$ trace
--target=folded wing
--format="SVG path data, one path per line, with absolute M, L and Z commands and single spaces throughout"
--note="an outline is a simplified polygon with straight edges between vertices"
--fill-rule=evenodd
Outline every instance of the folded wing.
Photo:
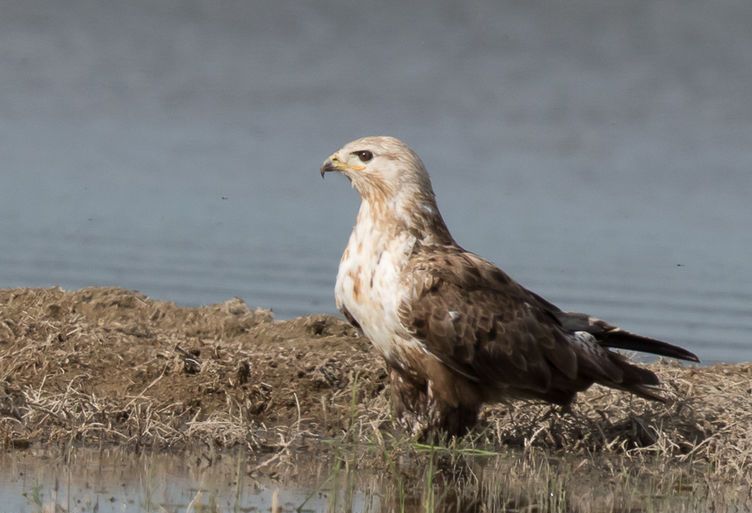
M 404 327 L 446 366 L 494 393 L 538 398 L 561 404 L 569 403 L 576 393 L 596 382 L 607 386 L 627 390 L 647 398 L 663 400 L 654 387 L 660 382 L 654 373 L 631 364 L 621 355 L 606 348 L 613 347 L 641 350 L 691 359 L 694 355 L 669 344 L 629 334 L 602 321 L 593 324 L 586 315 L 566 313 L 518 284 L 492 264 L 455 246 L 421 247 L 413 256 L 403 275 L 403 284 L 409 291 L 399 307 L 400 319 Z

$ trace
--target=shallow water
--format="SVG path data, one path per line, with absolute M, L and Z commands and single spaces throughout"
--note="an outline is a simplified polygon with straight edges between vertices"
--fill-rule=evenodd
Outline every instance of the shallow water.
M 358 200 L 344 179 L 319 180 L 318 165 L 332 150 L 358 135 L 389 132 L 408 141 L 426 161 L 446 220 L 460 244 L 496 262 L 521 282 L 567 309 L 586 311 L 642 333 L 686 345 L 706 361 L 752 360 L 752 205 L 752 4 L 745 0 L 637 2 L 616 6 L 592 0 L 509 2 L 433 2 L 430 9 L 395 1 L 387 6 L 329 0 L 306 5 L 291 0 L 265 3 L 190 1 L 68 2 L 5 0 L 0 26 L 0 287 L 118 285 L 193 306 L 239 296 L 254 305 L 272 307 L 279 317 L 334 310 L 332 290 L 338 260 L 354 218 Z
M 23 453 L 5 454 L 3 469 L 0 473 L 0 500 L 4 511 L 24 512 L 117 512 L 126 513 L 150 511 L 155 512 L 261 512 L 282 513 L 296 511 L 299 507 L 301 512 L 327 511 L 328 496 L 300 486 L 293 482 L 279 483 L 267 477 L 261 481 L 249 477 L 244 456 L 226 457 L 210 463 L 201 456 L 183 456 L 164 454 L 157 456 L 138 456 L 120 451 L 105 452 L 100 454 L 95 451 L 77 451 L 69 461 L 56 457 Z M 364 511 L 363 493 L 359 492 L 354 497 L 352 513 Z
M 259 461 L 243 453 L 215 455 L 212 460 L 199 454 L 138 454 L 115 450 L 78 450 L 71 452 L 66 458 L 33 451 L 10 452 L 1 456 L 0 500 L 3 510 L 20 513 L 95 512 L 154 512 L 167 513 L 212 512 L 384 513 L 396 511 L 407 513 L 467 513 L 521 511 L 726 511 L 749 512 L 750 491 L 712 476 L 710 484 L 700 476 L 685 473 L 673 466 L 650 477 L 640 478 L 638 474 L 651 472 L 636 462 L 626 463 L 626 467 L 605 466 L 600 470 L 587 470 L 590 458 L 566 460 L 526 458 L 522 464 L 519 455 L 493 457 L 441 456 L 431 453 L 393 460 L 388 471 L 369 470 L 367 462 L 345 453 L 334 459 L 301 455 L 294 465 L 267 466 L 259 473 Z M 383 456 L 391 457 L 383 453 L 374 459 L 383 466 Z

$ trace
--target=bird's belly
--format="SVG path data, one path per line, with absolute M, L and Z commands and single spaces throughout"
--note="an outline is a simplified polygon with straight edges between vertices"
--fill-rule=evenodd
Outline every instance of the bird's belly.
M 398 268 L 394 263 L 390 254 L 385 251 L 372 261 L 357 254 L 348 259 L 342 259 L 335 288 L 335 294 L 338 306 L 341 310 L 346 309 L 359 325 L 364 334 L 388 361 L 394 359 L 401 343 L 400 333 L 404 331 L 399 320 L 397 311 L 401 298 Z
M 388 360 L 395 349 L 395 340 L 396 309 L 389 308 L 389 302 L 384 300 L 382 293 L 374 290 L 356 276 L 347 274 L 342 280 L 337 282 L 336 291 L 337 301 L 356 321 L 364 334 Z

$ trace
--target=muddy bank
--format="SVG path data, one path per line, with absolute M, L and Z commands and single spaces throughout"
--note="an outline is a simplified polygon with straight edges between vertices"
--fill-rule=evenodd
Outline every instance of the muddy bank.
M 358 380 L 358 402 L 377 399 L 385 386 L 385 374 L 376 363 L 368 345 L 344 322 L 330 316 L 313 316 L 275 323 L 269 310 L 253 309 L 238 299 L 202 308 L 180 308 L 169 302 L 153 301 L 137 292 L 100 288 L 68 292 L 57 289 L 21 289 L 0 291 L 0 408 L 3 418 L 0 428 L 6 444 L 18 446 L 41 441 L 47 443 L 70 439 L 93 441 L 98 439 L 141 444 L 183 444 L 208 437 L 224 446 L 251 440 L 254 431 L 295 424 L 325 436 L 343 430 L 352 399 L 349 387 Z
M 251 308 L 238 299 L 203 308 L 183 308 L 122 289 L 98 288 L 67 292 L 57 289 L 16 289 L 0 291 L 0 436 L 6 448 L 66 443 L 93 444 L 108 442 L 144 447 L 184 447 L 195 444 L 225 447 L 241 444 L 253 449 L 309 444 L 323 438 L 380 443 L 403 435 L 390 416 L 386 376 L 379 358 L 348 324 L 332 316 L 316 315 L 276 322 L 268 310 Z M 571 413 L 563 414 L 544 406 L 519 403 L 494 407 L 484 412 L 482 424 L 466 442 L 485 447 L 541 447 L 555 451 L 638 451 L 670 455 L 743 470 L 752 466 L 752 363 L 691 368 L 659 363 L 656 369 L 666 382 L 667 406 L 597 387 L 582 395 Z

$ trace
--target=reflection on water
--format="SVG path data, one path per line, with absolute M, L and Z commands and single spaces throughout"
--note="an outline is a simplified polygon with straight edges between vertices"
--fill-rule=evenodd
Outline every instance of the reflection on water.
M 308 4 L 290 0 L 263 3 L 194 1 L 71 2 L 5 0 L 0 26 L 0 286 L 118 285 L 186 304 L 216 303 L 236 294 L 254 305 L 273 307 L 280 317 L 333 310 L 332 289 L 338 260 L 354 218 L 356 197 L 344 180 L 321 181 L 316 170 L 323 158 L 346 141 L 364 134 L 392 133 L 411 143 L 427 162 L 447 223 L 461 244 L 502 265 L 512 275 L 565 308 L 587 311 L 640 332 L 687 346 L 705 360 L 752 360 L 752 230 L 752 100 L 752 11 L 748 0 L 630 2 L 617 6 L 594 0 L 407 3 L 390 0 L 387 5 L 329 0 Z
M 355 455 L 344 453 L 333 459 L 305 457 L 280 469 L 266 468 L 266 473 L 258 473 L 257 461 L 242 454 L 217 457 L 212 461 L 196 454 L 178 455 L 138 455 L 121 451 L 76 450 L 65 463 L 61 458 L 26 452 L 4 454 L 0 474 L 0 499 L 4 511 L 24 512 L 217 512 L 424 513 L 498 513 L 511 511 L 590 512 L 623 511 L 750 511 L 752 496 L 735 482 L 725 484 L 716 477 L 709 484 L 703 470 L 693 472 L 675 463 L 652 469 L 622 460 L 599 465 L 590 456 L 559 460 L 548 457 L 513 454 L 495 457 L 432 453 L 414 454 L 408 458 L 396 458 L 394 454 L 370 455 L 371 464 Z
M 328 497 L 309 488 L 300 487 L 293 482 L 282 484 L 268 478 L 261 481 L 249 477 L 245 460 L 243 456 L 221 458 L 211 463 L 201 457 L 169 455 L 139 456 L 119 451 L 98 453 L 89 451 L 77 451 L 67 464 L 60 458 L 18 453 L 4 456 L 3 469 L 0 473 L 0 501 L 3 511 L 26 512 L 143 512 L 269 512 L 273 513 L 327 511 Z M 365 511 L 363 494 L 358 491 L 352 499 L 352 512 Z

